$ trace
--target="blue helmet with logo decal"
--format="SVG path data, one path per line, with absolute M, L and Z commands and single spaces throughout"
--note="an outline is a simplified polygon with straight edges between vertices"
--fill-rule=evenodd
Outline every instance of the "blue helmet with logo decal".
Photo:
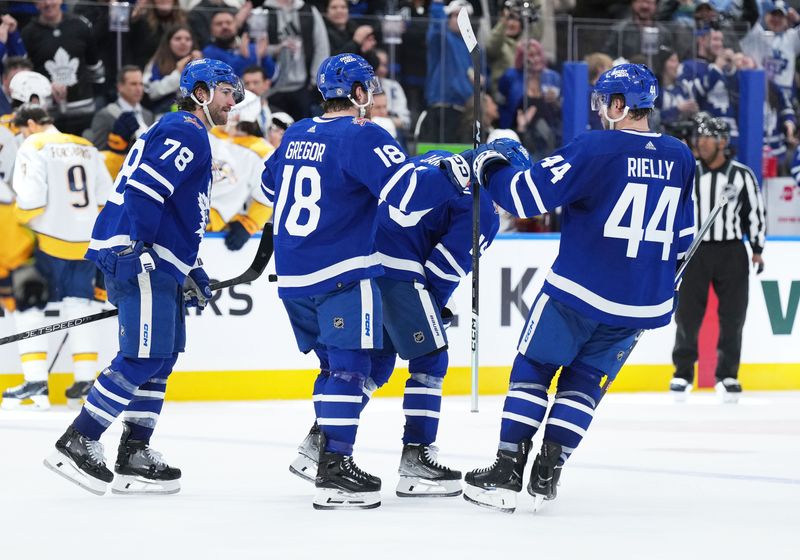
M 187 63 L 181 74 L 179 89 L 182 97 L 192 97 L 197 86 L 203 84 L 207 87 L 213 96 L 213 90 L 221 83 L 226 83 L 233 87 L 234 100 L 239 104 L 244 98 L 244 89 L 241 81 L 230 65 L 219 60 L 203 58 Z
M 627 63 L 618 65 L 603 73 L 598 79 L 592 90 L 592 101 L 591 106 L 593 111 L 599 111 L 604 106 L 608 108 L 612 94 L 619 94 L 624 96 L 626 106 L 630 109 L 640 109 L 653 108 L 655 100 L 658 96 L 659 92 L 658 80 L 651 70 L 645 65 Z
M 370 94 L 382 93 L 381 87 L 372 67 L 363 57 L 350 53 L 343 53 L 326 58 L 321 64 L 317 73 L 317 86 L 324 100 L 350 97 L 354 84 L 360 84 Z

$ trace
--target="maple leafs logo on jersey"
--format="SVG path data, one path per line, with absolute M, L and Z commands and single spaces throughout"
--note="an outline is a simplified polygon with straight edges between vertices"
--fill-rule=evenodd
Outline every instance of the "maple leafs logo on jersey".
M 69 87 L 74 85 L 78 82 L 77 75 L 80 62 L 78 58 L 71 58 L 69 54 L 63 47 L 59 47 L 54 56 L 53 60 L 49 60 L 44 63 L 44 67 L 49 74 L 52 82 Z
M 200 212 L 200 217 L 199 228 L 196 232 L 202 242 L 210 217 L 210 199 L 207 192 L 198 192 L 198 204 Z M 210 182 L 209 187 L 210 189 Z

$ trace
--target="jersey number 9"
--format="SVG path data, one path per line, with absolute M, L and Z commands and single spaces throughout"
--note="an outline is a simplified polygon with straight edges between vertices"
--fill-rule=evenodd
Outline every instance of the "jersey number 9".
M 76 208 L 84 208 L 88 206 L 89 202 L 87 186 L 87 176 L 85 168 L 81 165 L 75 165 L 67 169 L 67 174 L 69 190 L 77 196 L 71 205 Z

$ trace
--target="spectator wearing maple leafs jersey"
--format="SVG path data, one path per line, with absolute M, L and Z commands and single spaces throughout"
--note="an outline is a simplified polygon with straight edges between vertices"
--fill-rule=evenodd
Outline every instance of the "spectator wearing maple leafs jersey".
M 90 125 L 95 109 L 95 93 L 101 93 L 105 81 L 104 70 L 92 32 L 92 25 L 87 19 L 61 11 L 63 0 L 37 0 L 36 6 L 40 14 L 22 29 L 22 38 L 35 69 L 49 78 L 53 84 L 54 111 L 55 125 L 63 132 L 79 135 Z

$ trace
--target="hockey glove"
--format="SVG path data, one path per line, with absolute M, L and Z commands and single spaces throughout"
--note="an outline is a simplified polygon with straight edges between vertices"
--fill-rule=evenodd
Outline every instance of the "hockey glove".
M 439 165 L 453 185 L 462 193 L 467 193 L 471 182 L 470 161 L 463 156 L 466 154 L 471 157 L 471 150 L 462 154 L 458 154 L 445 158 L 440 161 Z
M 198 307 L 200 310 L 204 309 L 213 296 L 210 286 L 210 280 L 203 268 L 199 267 L 192 269 L 186 277 L 184 283 L 184 299 L 186 303 L 186 307 Z
M 11 272 L 11 276 L 14 300 L 18 311 L 24 311 L 31 308 L 44 309 L 47 303 L 49 295 L 49 290 L 47 281 L 36 268 L 33 264 L 25 264 Z
M 226 229 L 227 231 L 224 239 L 225 245 L 230 251 L 239 251 L 249 239 L 251 234 L 240 220 L 233 220 L 227 224 Z
M 101 250 L 97 263 L 98 267 L 106 274 L 121 282 L 130 280 L 142 273 L 149 273 L 157 268 L 160 259 L 151 246 L 147 245 L 140 241 L 132 241 L 131 246 L 118 253 L 108 250 Z
M 441 317 L 444 329 L 447 330 L 451 325 L 453 321 L 454 317 L 454 313 L 448 307 L 444 307 L 441 311 Z
M 527 150 L 517 141 L 507 138 L 502 138 L 477 148 L 473 168 L 479 184 L 483 186 L 487 184 L 491 173 L 505 165 L 510 165 L 520 170 L 527 170 L 530 166 L 530 159 Z

